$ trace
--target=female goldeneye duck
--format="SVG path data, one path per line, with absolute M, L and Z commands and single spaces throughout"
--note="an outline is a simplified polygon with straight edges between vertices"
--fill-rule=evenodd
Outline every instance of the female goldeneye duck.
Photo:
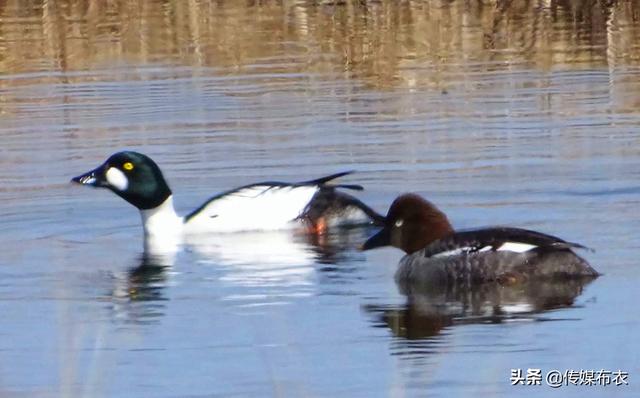
M 475 283 L 493 281 L 508 283 L 540 278 L 570 278 L 595 277 L 599 275 L 584 259 L 573 252 L 575 248 L 586 249 L 582 245 L 565 241 L 554 236 L 519 228 L 494 227 L 456 232 L 443 212 L 431 203 L 415 194 L 405 194 L 398 197 L 390 207 L 382 230 L 367 240 L 362 247 L 363 250 L 390 245 L 401 249 L 407 253 L 396 272 L 396 279 L 400 282 L 446 284 L 463 283 Z
M 184 217 L 178 216 L 174 210 L 172 193 L 158 165 L 147 156 L 136 152 L 124 151 L 113 155 L 97 168 L 82 175 L 75 177 L 71 181 L 84 185 L 107 188 L 139 209 L 146 234 L 187 233 L 227 232 L 285 229 L 302 225 L 314 232 L 322 232 L 328 227 L 335 226 L 369 224 L 381 224 L 384 218 L 357 199 L 335 188 L 362 190 L 360 185 L 333 185 L 328 182 L 351 172 L 338 173 L 314 180 L 296 183 L 266 182 L 248 185 L 224 192 L 211 198 L 196 210 Z

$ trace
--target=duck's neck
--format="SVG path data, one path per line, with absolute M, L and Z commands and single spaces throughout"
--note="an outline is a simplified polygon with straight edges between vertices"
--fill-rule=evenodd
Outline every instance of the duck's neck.
M 169 195 L 166 200 L 156 207 L 151 209 L 140 210 L 141 217 L 144 229 L 145 236 L 156 236 L 180 234 L 182 232 L 183 218 L 177 215 L 174 208 L 172 195 Z

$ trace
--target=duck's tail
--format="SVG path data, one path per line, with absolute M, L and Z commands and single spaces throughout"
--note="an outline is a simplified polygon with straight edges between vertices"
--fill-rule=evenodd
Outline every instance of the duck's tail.
M 328 185 L 327 183 L 338 178 L 348 175 L 352 174 L 356 171 L 351 170 L 333 174 L 315 179 L 303 182 L 299 185 Z M 331 184 L 330 186 L 332 187 L 360 191 L 364 190 L 363 186 L 356 184 Z

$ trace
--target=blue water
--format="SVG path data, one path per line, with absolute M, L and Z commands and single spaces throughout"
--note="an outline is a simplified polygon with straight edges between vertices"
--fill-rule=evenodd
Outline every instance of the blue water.
M 172 397 L 229 396 L 515 396 L 638 396 L 640 371 L 637 304 L 640 300 L 637 233 L 640 177 L 640 69 L 632 66 L 612 68 L 568 64 L 544 71 L 524 63 L 509 67 L 489 61 L 453 65 L 441 74 L 446 90 L 427 85 L 378 87 L 369 80 L 333 72 L 305 70 L 298 59 L 257 57 L 243 71 L 229 66 L 189 66 L 168 62 L 105 65 L 85 71 L 4 73 L 1 77 L 0 174 L 0 396 Z M 357 171 L 343 182 L 363 184 L 367 190 L 356 195 L 381 213 L 400 192 L 418 192 L 442 208 L 457 228 L 499 224 L 525 227 L 551 233 L 596 249 L 582 253 L 604 276 L 585 286 L 556 286 L 545 292 L 515 290 L 483 291 L 473 295 L 401 295 L 392 278 L 401 253 L 391 248 L 362 253 L 356 249 L 372 231 L 363 229 L 328 235 L 316 241 L 288 233 L 228 235 L 184 247 L 166 268 L 144 267 L 142 233 L 138 211 L 108 191 L 72 186 L 68 179 L 100 164 L 109 154 L 126 148 L 146 153 L 159 163 L 173 190 L 178 211 L 185 215 L 211 195 L 241 185 L 264 180 L 301 181 L 344 170 Z M 621 370 L 629 372 L 629 386 L 510 386 L 511 368 L 543 370 Z

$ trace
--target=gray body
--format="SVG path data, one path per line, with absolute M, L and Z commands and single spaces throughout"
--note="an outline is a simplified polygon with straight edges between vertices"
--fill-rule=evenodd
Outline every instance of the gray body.
M 426 257 L 425 252 L 430 248 L 426 248 L 402 258 L 395 276 L 397 282 L 403 284 L 410 283 L 414 285 L 469 285 L 477 283 L 494 281 L 503 282 L 525 281 L 534 279 L 591 278 L 598 276 L 597 272 L 582 258 L 569 249 L 563 250 L 539 248 L 523 252 L 497 251 L 473 252 L 440 257 L 436 256 Z

